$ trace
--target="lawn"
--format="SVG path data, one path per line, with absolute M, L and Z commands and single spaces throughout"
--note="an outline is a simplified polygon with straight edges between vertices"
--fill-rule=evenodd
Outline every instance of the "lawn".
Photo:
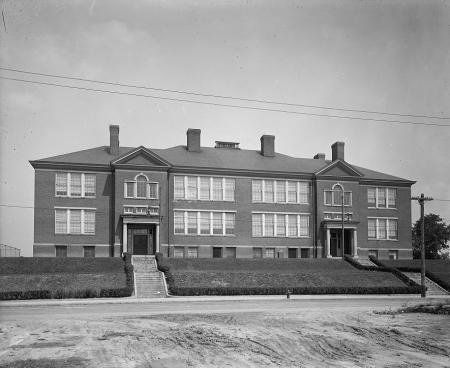
M 76 258 L 27 258 L 20 257 L 0 259 L 0 300 L 15 299 L 56 298 L 83 297 L 116 296 L 129 296 L 132 292 L 131 283 L 127 278 L 123 260 L 115 258 L 100 258 L 96 259 Z
M 350 293 L 402 293 L 411 292 L 404 283 L 391 273 L 374 271 L 359 270 L 343 260 L 312 259 L 180 259 L 169 258 L 162 261 L 169 266 L 168 279 L 169 290 L 176 295 L 270 294 L 285 294 L 288 288 L 294 294 Z
M 426 260 L 426 265 L 427 277 L 428 277 L 443 287 L 448 291 L 450 291 L 450 260 Z M 401 271 L 410 272 L 420 272 L 421 268 L 421 259 L 415 259 L 413 260 L 408 260 L 382 261 L 383 264 L 387 266 L 396 268 Z

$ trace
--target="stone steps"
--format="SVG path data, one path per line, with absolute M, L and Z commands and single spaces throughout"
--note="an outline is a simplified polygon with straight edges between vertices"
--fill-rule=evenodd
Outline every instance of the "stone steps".
M 135 296 L 138 298 L 158 298 L 165 297 L 166 295 L 163 277 L 165 275 L 157 270 L 156 262 L 154 256 L 132 256 L 132 263 L 134 268 L 135 288 Z
M 366 258 L 361 258 L 357 259 L 357 262 L 362 265 L 367 266 L 373 266 L 378 267 L 377 265 L 370 260 Z
M 426 276 L 425 281 L 425 285 L 427 289 L 426 294 L 427 296 L 448 295 L 449 293 L 444 289 L 434 282 L 428 278 Z M 416 282 L 417 284 L 421 285 L 421 273 L 411 272 L 401 272 L 404 274 L 412 280 Z

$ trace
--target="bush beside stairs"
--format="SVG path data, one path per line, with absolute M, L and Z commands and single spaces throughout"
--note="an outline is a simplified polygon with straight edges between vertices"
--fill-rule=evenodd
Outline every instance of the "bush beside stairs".
M 157 269 L 155 257 L 146 255 L 142 256 L 132 255 L 132 262 L 134 270 L 135 294 L 136 298 L 161 298 L 166 297 L 165 287 L 163 278 L 164 274 Z

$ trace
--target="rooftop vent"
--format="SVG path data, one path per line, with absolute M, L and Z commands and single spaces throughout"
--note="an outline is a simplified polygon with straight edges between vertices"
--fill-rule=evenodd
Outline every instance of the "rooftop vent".
M 240 149 L 239 146 L 240 143 L 234 142 L 216 141 L 215 142 L 215 148 L 235 149 Z

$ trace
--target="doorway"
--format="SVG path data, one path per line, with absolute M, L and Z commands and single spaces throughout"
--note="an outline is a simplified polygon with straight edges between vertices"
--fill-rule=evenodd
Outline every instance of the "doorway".
M 344 254 L 348 255 L 352 254 L 351 246 L 352 240 L 351 241 L 352 231 L 349 229 L 344 229 L 344 244 L 342 244 L 342 229 L 330 229 L 330 253 L 332 257 L 343 257 Z
M 130 247 L 131 253 L 134 255 L 151 255 L 155 254 L 154 234 L 152 225 L 146 225 L 144 226 L 140 225 L 136 225 L 134 226 L 130 226 L 128 230 L 128 239 Z

